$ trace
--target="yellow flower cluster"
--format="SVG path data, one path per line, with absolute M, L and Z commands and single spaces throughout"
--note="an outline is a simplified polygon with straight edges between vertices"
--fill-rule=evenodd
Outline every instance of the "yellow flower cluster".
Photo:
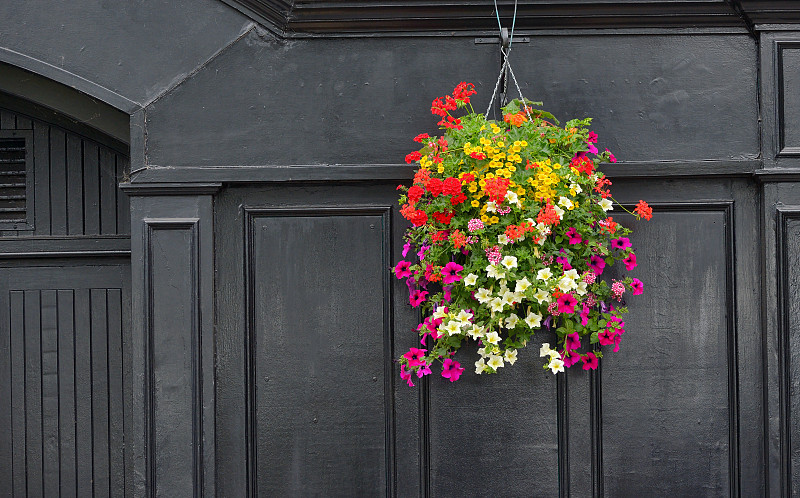
M 552 199 L 555 197 L 556 193 L 553 187 L 559 183 L 560 179 L 559 175 L 553 171 L 559 169 L 563 166 L 558 163 L 553 164 L 549 159 L 539 163 L 535 176 L 527 179 L 528 183 L 536 190 L 535 197 L 537 200 Z

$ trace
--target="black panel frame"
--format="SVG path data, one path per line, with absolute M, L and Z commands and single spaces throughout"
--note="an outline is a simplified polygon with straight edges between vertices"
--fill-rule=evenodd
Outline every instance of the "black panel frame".
M 25 221 L 19 222 L 0 222 L 0 230 L 10 230 L 17 231 L 34 229 L 34 205 L 35 201 L 34 196 L 34 172 L 33 147 L 33 131 L 25 130 L 0 130 L 0 139 L 9 138 L 20 138 L 24 139 L 25 155 L 26 208 L 26 212 Z

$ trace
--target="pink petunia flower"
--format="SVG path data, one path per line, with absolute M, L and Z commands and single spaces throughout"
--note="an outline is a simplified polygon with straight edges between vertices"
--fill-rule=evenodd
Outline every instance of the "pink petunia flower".
M 428 375 L 432 373 L 431 368 L 427 365 L 423 365 L 422 367 L 417 370 L 417 377 L 421 379 L 424 375 Z
M 610 329 L 606 329 L 603 331 L 598 333 L 598 341 L 600 345 L 609 345 L 614 343 L 616 336 L 616 332 Z
M 427 350 L 423 349 L 415 348 L 411 347 L 408 352 L 402 356 L 407 359 L 409 367 L 422 366 L 427 365 L 423 359 Z
M 577 304 L 577 300 L 570 294 L 562 294 L 557 300 L 559 313 L 566 313 L 570 314 L 575 312 L 575 307 Z
M 587 142 L 587 145 L 590 153 L 595 154 L 597 154 L 598 150 L 591 142 Z
M 405 365 L 401 365 L 401 379 L 407 381 L 408 386 L 413 387 L 415 386 L 411 379 L 411 372 L 405 370 Z
M 631 287 L 633 291 L 633 295 L 639 295 L 643 293 L 643 284 L 638 278 L 634 278 L 631 283 Z
M 396 275 L 398 279 L 409 277 L 413 274 L 409 269 L 412 263 L 404 260 L 400 260 L 394 269 Z
M 609 240 L 613 249 L 624 250 L 632 246 L 629 238 L 625 237 L 618 238 Z
M 568 241 L 570 245 L 578 244 L 582 242 L 583 240 L 580 234 L 578 233 L 576 228 L 572 227 L 564 234 L 569 238 Z
M 595 132 L 591 131 L 593 132 L 589 132 L 587 140 L 587 142 L 592 143 L 597 143 L 598 139 L 598 135 Z
M 412 246 L 410 242 L 406 242 L 403 247 L 402 254 L 403 257 L 405 258 L 410 250 Z
M 637 266 L 636 257 L 635 253 L 631 252 L 623 261 L 625 265 L 627 270 L 630 271 L 632 270 Z
M 566 351 L 561 352 L 561 358 L 564 363 L 565 368 L 569 368 L 580 360 L 581 355 L 575 352 L 570 352 L 570 354 L 566 356 Z
M 607 149 L 605 149 L 605 152 L 607 152 L 609 156 L 609 161 L 612 163 L 616 163 L 617 161 L 616 157 Z
M 590 307 L 585 304 L 584 303 L 581 313 L 580 312 L 581 324 L 582 326 L 586 326 L 588 323 L 588 318 L 590 311 Z
M 412 307 L 417 307 L 423 303 L 426 299 L 425 295 L 429 295 L 427 291 L 422 291 L 418 289 L 412 291 L 409 297 L 409 301 Z
M 593 352 L 589 352 L 585 355 L 581 355 L 581 360 L 583 363 L 583 370 L 593 370 L 597 369 L 598 365 L 598 359 Z
M 452 383 L 459 379 L 460 375 L 464 372 L 464 368 L 460 366 L 460 363 L 453 360 L 449 358 L 446 358 L 443 363 L 443 367 L 442 376 L 449 379 Z
M 443 297 L 446 302 L 451 302 L 452 296 L 452 286 L 445 286 L 443 289 Z
M 565 339 L 565 351 L 572 351 L 576 349 L 580 348 L 581 344 L 579 335 L 576 331 L 571 334 L 568 334 Z
M 457 274 L 459 271 L 463 270 L 463 266 L 459 265 L 454 262 L 449 262 L 441 271 L 443 278 L 442 280 L 444 284 L 448 285 L 458 281 L 463 280 L 461 276 Z
M 597 255 L 591 255 L 588 265 L 593 271 L 597 275 L 601 275 L 606 264 L 605 260 L 601 256 Z

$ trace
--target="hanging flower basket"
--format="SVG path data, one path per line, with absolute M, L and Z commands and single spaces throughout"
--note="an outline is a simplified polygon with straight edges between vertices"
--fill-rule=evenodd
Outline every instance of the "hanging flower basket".
M 526 346 L 534 332 L 544 328 L 554 331 L 557 343 L 540 345 L 545 368 L 557 373 L 580 362 L 585 370 L 596 369 L 602 354 L 599 346 L 613 346 L 617 352 L 624 331 L 625 293 L 642 294 L 643 283 L 636 278 L 606 279 L 603 272 L 619 261 L 630 271 L 638 265 L 628 235 L 632 232 L 609 216 L 615 204 L 609 190 L 611 183 L 598 168 L 599 163 L 617 161 L 611 152 L 597 150 L 597 134 L 588 130 L 591 118 L 568 121 L 563 128 L 551 114 L 539 108 L 541 104 L 518 98 L 503 108 L 502 123 L 475 113 L 469 99 L 476 93 L 472 84 L 460 83 L 451 94 L 433 101 L 431 110 L 444 133 L 440 138 L 422 134 L 413 139 L 423 147 L 405 157 L 408 163 L 418 163 L 412 186 L 399 186 L 401 213 L 413 225 L 406 231 L 403 258 L 392 271 L 408 285 L 410 306 L 421 308 L 424 319 L 417 329 L 422 347 L 412 348 L 399 359 L 402 379 L 413 386 L 413 378 L 430 374 L 435 363 L 442 363 L 442 376 L 455 382 L 465 370 L 453 356 L 464 343 L 476 341 L 480 358 L 475 364 L 475 373 L 494 373 L 516 362 L 518 349 Z M 650 220 L 653 210 L 642 200 L 630 214 Z

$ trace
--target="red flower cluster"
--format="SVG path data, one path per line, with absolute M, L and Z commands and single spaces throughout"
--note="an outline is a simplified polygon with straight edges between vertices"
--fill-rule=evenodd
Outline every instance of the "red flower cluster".
M 425 143 L 426 140 L 430 139 L 430 137 L 427 133 L 423 133 L 416 136 L 413 140 L 416 142 L 421 143 Z
M 406 155 L 405 159 L 406 163 L 412 163 L 419 160 L 422 157 L 420 152 L 419 151 L 415 151 Z
M 459 100 L 465 103 L 470 103 L 470 96 L 477 93 L 474 88 L 474 84 L 464 82 L 460 82 L 455 88 L 453 92 L 453 95 L 456 100 Z
M 455 230 L 450 237 L 456 249 L 460 249 L 466 245 L 466 236 L 459 230 Z
M 415 206 L 411 204 L 404 204 L 401 209 L 401 215 L 408 220 L 415 226 L 421 226 L 428 222 L 428 217 L 425 211 L 415 209 Z
M 585 173 L 587 176 L 592 174 L 594 170 L 594 164 L 592 160 L 585 156 L 581 157 L 577 157 L 573 159 L 570 165 L 573 168 L 578 172 Z
M 454 216 L 454 212 L 450 211 L 444 212 L 437 211 L 432 214 L 433 218 L 440 223 L 447 225 L 451 222 L 452 217 Z
M 431 110 L 432 114 L 440 116 L 444 118 L 448 113 L 448 111 L 457 109 L 457 103 L 455 99 L 448 95 L 447 96 L 438 98 L 433 100 Z M 444 98 L 444 101 L 441 100 Z
M 652 208 L 644 201 L 640 200 L 633 212 L 640 217 L 642 217 L 649 221 L 652 217 Z
M 536 230 L 533 224 L 529 222 L 524 222 L 519 225 L 508 225 L 505 230 L 505 235 L 512 241 L 520 240 L 524 238 L 526 232 L 531 232 Z
M 604 176 L 603 176 L 597 180 L 597 183 L 594 189 L 596 192 L 600 193 L 603 198 L 607 198 L 611 195 L 609 190 L 604 188 L 604 187 L 612 184 L 613 183 Z
M 407 194 L 408 200 L 410 204 L 416 204 L 421 198 L 425 191 L 420 187 L 416 185 L 410 187 Z
M 544 207 L 542 207 L 537 216 L 537 222 L 542 223 L 546 225 L 551 225 L 555 226 L 560 223 L 560 219 L 553 205 L 548 202 Z
M 485 185 L 484 190 L 489 194 L 490 200 L 500 204 L 504 201 L 510 181 L 510 179 L 500 178 L 485 179 Z

